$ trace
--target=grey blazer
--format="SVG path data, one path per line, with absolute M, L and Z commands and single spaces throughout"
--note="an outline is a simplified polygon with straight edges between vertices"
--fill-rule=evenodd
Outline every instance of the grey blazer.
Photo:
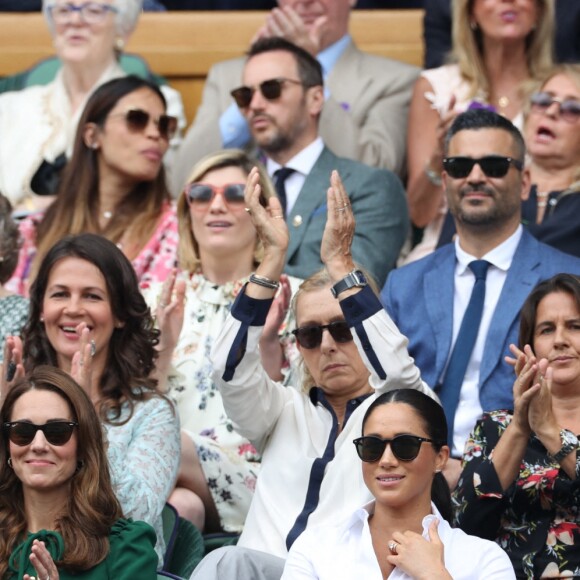
M 354 260 L 369 270 L 379 284 L 383 284 L 389 271 L 394 267 L 408 230 L 409 222 L 405 193 L 399 178 L 390 171 L 376 169 L 351 160 L 338 157 L 329 148 L 324 148 L 303 186 L 287 220 L 290 234 L 286 272 L 300 278 L 306 278 L 321 268 L 320 250 L 327 210 L 326 193 L 330 183 L 330 173 L 335 169 L 339 172 L 350 200 L 356 221 L 356 226 L 352 249 Z

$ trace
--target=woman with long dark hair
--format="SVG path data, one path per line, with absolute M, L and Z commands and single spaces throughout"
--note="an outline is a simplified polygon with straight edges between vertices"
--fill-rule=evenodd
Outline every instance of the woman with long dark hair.
M 176 118 L 166 115 L 166 100 L 156 84 L 135 76 L 128 76 L 109 81 L 98 88 L 89 99 L 79 122 L 71 158 L 66 168 L 55 200 L 45 213 L 33 214 L 22 222 L 20 229 L 24 241 L 16 271 L 8 287 L 23 295 L 27 294 L 29 285 L 35 278 L 42 260 L 52 246 L 65 236 L 87 232 L 99 234 L 117 244 L 132 263 L 140 282 L 165 279 L 175 265 L 177 242 L 177 220 L 167 187 L 162 161 L 176 127 Z

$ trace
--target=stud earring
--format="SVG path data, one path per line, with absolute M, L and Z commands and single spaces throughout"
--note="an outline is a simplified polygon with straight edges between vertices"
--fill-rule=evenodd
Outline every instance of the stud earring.
M 41 314 L 39 318 L 40 322 L 44 322 L 44 316 L 42 315 Z
M 11 457 L 9 457 L 7 461 L 8 466 L 11 468 L 13 468 L 12 463 Z
M 117 52 L 123 52 L 123 51 L 125 47 L 125 42 L 123 38 L 119 37 L 118 36 L 115 40 L 114 47 Z
M 470 23 L 470 27 L 472 31 L 476 31 L 478 29 L 478 25 L 476 21 L 475 20 L 471 20 Z

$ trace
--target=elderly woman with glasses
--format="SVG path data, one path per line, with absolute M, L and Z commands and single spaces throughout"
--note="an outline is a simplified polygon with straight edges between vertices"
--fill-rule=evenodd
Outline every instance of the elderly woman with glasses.
M 28 211 L 45 207 L 52 199 L 60 171 L 71 155 L 75 133 L 83 110 L 88 99 L 97 87 L 108 81 L 126 75 L 119 62 L 124 47 L 135 28 L 142 8 L 142 0 L 43 0 L 43 10 L 61 67 L 53 81 L 44 86 L 32 86 L 25 89 L 0 95 L 0 189 L 10 200 L 17 210 Z M 179 119 L 180 127 L 186 126 L 180 94 L 166 85 L 161 89 L 168 104 L 168 112 Z M 174 138 L 171 143 L 174 150 L 180 142 Z M 144 66 L 144 76 L 150 75 Z
M 528 153 L 532 186 L 529 197 L 522 205 L 522 217 L 530 232 L 541 241 L 580 258 L 580 64 L 556 66 L 543 78 L 536 91 L 531 95 L 524 128 L 524 135 Z
M 271 197 L 266 208 L 260 204 L 259 173 L 254 169 L 250 174 L 246 191 L 246 204 L 264 247 L 264 258 L 241 292 L 213 346 L 212 361 L 226 411 L 238 432 L 249 439 L 263 455 L 255 495 L 237 547 L 212 552 L 194 573 L 193 578 L 280 578 L 288 550 L 299 536 L 312 525 L 333 522 L 372 499 L 363 481 L 352 438 L 359 434 L 364 413 L 378 394 L 396 388 L 411 388 L 430 393 L 406 349 L 407 341 L 390 320 L 364 274 L 356 268 L 350 251 L 355 227 L 354 216 L 338 173 L 333 172 L 327 195 L 328 215 L 321 248 L 321 258 L 326 268 L 305 281 L 292 301 L 297 327 L 294 331 L 305 370 L 302 388 L 289 388 L 272 381 L 264 369 L 259 345 L 273 298 L 278 288 L 285 263 L 289 236 L 278 199 Z
M 13 386 L 3 403 L 0 414 L 0 522 L 2 529 L 0 540 L 0 577 L 4 579 L 41 580 L 132 580 L 136 579 L 152 580 L 156 578 L 157 556 L 154 550 L 155 533 L 148 524 L 125 519 L 111 482 L 103 430 L 91 400 L 79 385 L 64 371 L 49 366 L 38 366 L 26 377 Z
M 446 418 L 442 407 L 431 398 L 416 390 L 407 389 L 390 391 L 377 397 L 368 408 L 362 421 L 362 435 L 353 441 L 362 463 L 363 480 L 374 499 L 351 514 L 341 522 L 307 529 L 292 546 L 281 580 L 332 580 L 336 578 L 364 578 L 368 580 L 391 578 L 475 580 L 507 580 L 515 577 L 509 558 L 496 543 L 471 536 L 451 527 L 452 509 L 449 489 L 442 472 L 449 455 Z
M 141 284 L 165 279 L 175 266 L 177 243 L 177 222 L 174 205 L 168 192 L 162 160 L 176 127 L 176 119 L 166 113 L 166 102 L 163 94 L 155 84 L 135 76 L 125 76 L 103 84 L 92 94 L 80 119 L 71 160 L 65 169 L 56 200 L 45 212 L 38 212 L 21 221 L 20 228 L 23 242 L 16 271 L 6 287 L 27 296 L 29 285 L 34 279 L 44 256 L 55 243 L 67 235 L 88 232 L 99 234 L 114 242 L 132 263 Z
M 170 342 L 175 345 L 169 377 L 169 395 L 176 401 L 183 429 L 181 467 L 176 489 L 169 500 L 181 514 L 207 532 L 241 532 L 253 494 L 261 456 L 251 443 L 236 432 L 232 421 L 227 418 L 219 391 L 211 376 L 209 352 L 219 333 L 236 298 L 262 259 L 264 251 L 244 202 L 245 183 L 252 168 L 257 163 L 240 150 L 222 150 L 208 156 L 195 165 L 177 205 L 179 228 L 179 285 L 184 284 L 185 306 L 183 327 L 180 331 L 165 324 L 165 318 L 158 316 L 162 337 L 174 337 Z M 273 380 L 287 380 L 297 353 L 289 331 L 293 327 L 288 305 L 291 290 L 297 288 L 300 280 L 284 276 L 284 283 L 260 345 L 262 360 Z M 144 289 L 144 294 L 154 311 L 162 304 L 170 302 L 171 287 L 157 282 Z M 275 194 L 271 181 L 260 164 L 259 172 L 263 204 Z

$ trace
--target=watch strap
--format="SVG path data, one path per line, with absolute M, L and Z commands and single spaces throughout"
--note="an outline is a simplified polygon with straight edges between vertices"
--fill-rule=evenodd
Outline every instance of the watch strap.
M 337 282 L 331 287 L 331 292 L 336 299 L 339 294 L 351 288 L 356 287 L 363 287 L 367 285 L 366 279 L 362 271 L 355 269 L 347 274 L 347 275 Z
M 560 436 L 562 443 L 562 447 L 555 454 L 551 455 L 551 459 L 558 462 L 562 461 L 567 456 L 574 451 L 578 449 L 579 443 L 578 439 L 576 435 L 570 431 L 566 429 L 562 429 L 560 432 Z

